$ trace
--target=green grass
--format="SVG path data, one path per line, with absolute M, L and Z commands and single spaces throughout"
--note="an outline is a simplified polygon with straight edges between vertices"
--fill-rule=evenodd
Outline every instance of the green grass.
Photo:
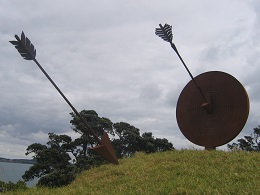
M 138 195 L 143 194 L 210 194 L 232 194 L 236 195 L 241 194 L 253 194 L 260 195 L 260 153 L 238 152 L 208 151 L 185 150 L 177 151 L 173 151 L 151 154 L 137 153 L 134 157 L 120 160 L 120 166 L 110 164 L 102 166 L 86 171 L 79 175 L 73 183 L 67 187 L 54 189 L 42 188 L 31 188 L 23 192 L 13 192 L 8 194 L 24 194 L 29 195 L 46 194 L 65 194 L 69 195 L 88 194 L 124 194 L 122 195 L 134 194 Z

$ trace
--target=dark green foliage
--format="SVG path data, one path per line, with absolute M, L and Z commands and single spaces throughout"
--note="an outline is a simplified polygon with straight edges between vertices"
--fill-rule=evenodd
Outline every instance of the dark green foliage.
M 119 139 L 115 139 L 111 142 L 115 150 L 118 157 L 127 157 L 132 155 L 136 152 L 142 151 L 143 152 L 150 153 L 164 151 L 170 150 L 174 149 L 173 145 L 166 139 L 154 138 L 151 132 L 146 132 L 142 134 L 142 137 L 140 134 L 140 130 L 129 124 L 124 122 L 119 122 L 121 123 L 116 123 L 113 125 L 115 134 L 119 137 Z
M 255 131 L 249 136 L 243 136 L 245 137 L 238 140 L 237 139 L 238 143 L 234 143 L 230 144 L 227 145 L 230 150 L 240 150 L 251 151 L 255 151 L 259 152 L 260 150 L 260 126 L 257 127 L 253 129 Z
M 129 124 L 124 122 L 119 122 L 121 123 L 116 123 L 113 125 L 115 133 L 119 138 L 118 140 L 114 140 L 112 143 L 117 154 L 119 158 L 121 157 L 130 156 L 134 153 L 138 151 L 141 151 L 141 144 L 140 146 L 141 141 L 140 130 Z
M 23 190 L 27 189 L 25 181 L 21 181 L 19 180 L 16 184 L 10 181 L 7 183 L 6 183 L 2 181 L 0 181 L 0 192 L 14 191 L 17 190 Z
M 98 155 L 94 153 L 94 152 L 89 149 L 93 148 L 96 144 L 96 142 L 94 139 L 90 134 L 88 130 L 82 122 L 77 116 L 75 113 L 70 113 L 71 117 L 72 115 L 72 119 L 70 122 L 72 125 L 73 130 L 81 135 L 81 136 L 74 141 L 74 143 L 77 149 L 73 154 L 75 158 L 75 165 L 81 170 L 86 170 L 92 168 L 90 167 L 98 166 L 102 164 L 106 163 L 106 161 Z M 97 116 L 99 115 L 93 110 L 82 110 L 80 113 L 81 117 L 86 121 L 91 129 L 100 137 L 104 132 L 105 131 L 110 134 L 113 135 L 113 130 L 112 125 L 113 123 L 107 118 Z
M 68 184 L 73 181 L 75 177 L 76 167 L 69 162 L 71 159 L 67 151 L 72 149 L 67 150 L 70 138 L 69 136 L 65 135 L 56 135 L 52 133 L 49 133 L 49 140 L 47 143 L 48 146 L 42 145 L 38 143 L 33 144 L 28 147 L 26 155 L 32 153 L 34 154 L 33 159 L 36 163 L 31 166 L 25 173 L 22 177 L 27 181 L 34 179 L 35 177 L 40 178 L 37 185 L 42 186 L 42 185 L 51 187 L 60 186 L 64 186 Z M 59 176 L 65 175 L 67 176 L 59 179 L 56 178 Z
M 75 141 L 78 150 L 76 158 L 79 157 L 77 156 L 82 157 L 82 156 L 87 157 L 89 152 L 89 148 L 93 148 L 94 147 L 96 142 L 94 138 L 91 136 L 89 131 L 75 113 L 70 113 L 71 117 L 72 115 L 72 119 L 70 122 L 72 125 L 73 130 L 81 135 L 80 138 L 76 139 Z M 113 134 L 112 123 L 108 118 L 106 118 L 97 116 L 99 115 L 93 110 L 82 110 L 80 113 L 81 117 L 85 120 L 91 129 L 99 136 L 101 136 L 105 130 L 108 134 Z
M 87 170 L 94 167 L 108 162 L 91 150 L 96 144 L 96 142 L 90 134 L 88 129 L 74 113 L 70 113 L 72 117 L 71 124 L 72 124 L 72 128 L 75 132 L 80 134 L 80 137 L 74 140 L 70 137 L 66 135 L 57 135 L 53 133 L 49 133 L 49 140 L 46 145 L 35 143 L 27 147 L 26 155 L 33 153 L 33 159 L 36 163 L 27 170 L 23 176 L 26 181 L 34 179 L 36 177 L 40 178 L 37 186 L 59 187 L 64 186 L 72 182 L 75 178 L 77 174 L 83 170 Z M 113 137 L 112 144 L 118 158 L 128 157 L 139 151 L 150 153 L 174 149 L 172 144 L 166 139 L 155 139 L 151 133 L 144 133 L 141 137 L 139 129 L 127 123 L 123 122 L 113 124 L 108 118 L 100 117 L 98 115 L 94 110 L 84 110 L 80 112 L 81 117 L 86 120 L 90 128 L 100 137 L 105 131 Z
M 80 113 L 81 117 L 87 122 L 90 128 L 100 136 L 105 131 L 110 134 L 113 134 L 112 123 L 108 118 L 100 117 L 98 115 L 94 110 L 82 110 Z M 88 129 L 85 126 L 77 116 L 75 113 L 70 113 L 73 119 L 69 122 L 73 125 L 73 130 L 76 132 L 81 134 L 81 135 L 85 134 L 89 135 Z M 95 143 L 95 141 L 92 142 Z
M 142 141 L 143 147 L 142 151 L 146 152 L 147 153 L 161 152 L 170 150 L 174 149 L 173 144 L 168 141 L 168 140 L 164 138 L 163 139 L 157 138 L 155 140 L 151 132 L 146 132 L 142 134 Z
M 40 179 L 37 184 L 37 186 L 41 186 L 56 187 L 60 187 L 65 186 L 72 182 L 75 178 L 77 174 L 77 172 L 75 168 L 76 167 L 72 165 L 61 168 L 54 169 L 48 174 L 47 174 L 40 178 Z

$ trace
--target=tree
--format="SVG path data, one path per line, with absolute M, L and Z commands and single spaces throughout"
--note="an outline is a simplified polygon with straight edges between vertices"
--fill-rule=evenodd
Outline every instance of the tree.
M 49 141 L 47 142 L 47 146 L 39 143 L 35 143 L 28 146 L 27 150 L 26 155 L 30 154 L 34 154 L 33 159 L 35 162 L 25 173 L 22 177 L 26 181 L 32 180 L 36 177 L 40 178 L 36 186 L 58 187 L 67 185 L 75 179 L 77 171 L 76 167 L 69 162 L 71 159 L 68 152 L 72 152 L 72 148 L 70 146 L 71 142 L 71 138 L 66 135 L 57 135 L 49 132 Z
M 112 141 L 112 145 L 113 145 L 117 155 L 118 155 L 119 158 L 123 157 L 130 156 L 134 153 L 138 151 L 141 151 L 141 147 L 143 147 L 140 145 L 141 141 L 140 130 L 137 128 L 127 123 L 123 122 L 118 122 L 120 123 L 114 123 L 113 126 L 114 132 L 119 138 L 117 141 L 116 139 Z
M 142 150 L 146 152 L 147 153 L 161 152 L 170 150 L 174 149 L 173 144 L 168 141 L 167 139 L 163 138 L 164 139 L 157 138 L 155 139 L 151 132 L 146 132 L 142 134 L 142 144 L 143 142 Z
M 119 122 L 121 123 L 117 123 L 113 124 L 114 131 L 117 136 L 120 138 L 118 139 L 114 139 L 112 142 L 113 145 L 115 150 L 118 157 L 127 157 L 132 155 L 136 152 L 141 151 L 148 153 L 158 152 L 170 150 L 174 149 L 173 145 L 166 139 L 162 139 L 158 138 L 155 139 L 151 132 L 146 132 L 142 134 L 142 137 L 140 134 L 140 130 L 137 128 L 129 124 L 124 122 Z
M 85 126 L 75 113 L 70 113 L 72 117 L 71 124 L 74 131 L 81 136 L 73 141 L 68 135 L 57 135 L 53 133 L 49 133 L 49 139 L 45 146 L 39 143 L 30 144 L 27 149 L 26 155 L 33 154 L 33 158 L 36 163 L 26 171 L 23 177 L 26 181 L 34 179 L 36 177 L 40 178 L 37 186 L 59 187 L 67 185 L 74 180 L 77 174 L 83 171 L 108 162 L 91 150 L 95 146 L 96 142 L 90 134 L 89 129 L 85 127 Z M 87 121 L 87 123 L 92 130 L 97 133 L 97 136 L 101 136 L 105 131 L 113 137 L 112 144 L 118 158 L 124 157 L 128 157 L 139 151 L 143 151 L 149 153 L 174 149 L 172 143 L 165 139 L 154 138 L 151 132 L 145 133 L 141 136 L 139 129 L 125 122 L 113 123 L 107 118 L 101 117 L 93 110 L 84 110 L 79 113 L 83 119 Z
M 72 120 L 69 122 L 72 124 L 72 128 L 75 132 L 80 134 L 80 138 L 77 138 L 74 142 L 77 147 L 77 152 L 75 157 L 77 162 L 76 164 L 80 169 L 85 170 L 83 169 L 88 169 L 94 166 L 100 165 L 106 162 L 106 160 L 105 160 L 91 150 L 95 145 L 96 143 L 95 139 L 91 136 L 89 131 L 75 113 L 70 113 L 71 117 L 72 115 Z M 97 135 L 97 136 L 101 137 L 105 130 L 108 134 L 114 135 L 113 129 L 112 126 L 113 123 L 107 118 L 103 117 L 99 117 L 97 113 L 93 110 L 81 110 L 80 115 L 87 123 L 90 129 L 91 128 Z
M 76 176 L 76 174 L 83 170 L 88 169 L 94 166 L 97 166 L 106 162 L 105 160 L 91 150 L 95 143 L 95 141 L 92 136 L 89 135 L 88 129 L 84 126 L 75 113 L 70 113 L 73 118 L 71 121 L 72 127 L 74 131 L 80 134 L 80 137 L 74 140 L 73 140 L 67 135 L 57 135 L 53 133 L 49 133 L 49 139 L 46 145 L 38 143 L 31 144 L 27 149 L 26 155 L 33 154 L 33 158 L 36 163 L 28 169 L 22 177 L 27 181 L 34 179 L 36 177 L 40 178 L 36 186 L 40 186 L 57 187 L 64 186 L 68 184 L 73 181 Z M 84 110 L 79 113 L 88 123 L 90 128 L 91 128 L 100 136 L 106 131 L 113 134 L 112 127 L 112 123 L 109 119 L 105 118 L 100 118 L 96 112 L 92 110 Z M 73 159 L 70 158 L 73 156 Z
M 253 129 L 255 131 L 249 136 L 243 136 L 245 137 L 238 140 L 237 139 L 238 143 L 234 143 L 230 144 L 227 145 L 229 149 L 234 151 L 235 150 L 255 151 L 260 151 L 260 126 L 257 127 Z

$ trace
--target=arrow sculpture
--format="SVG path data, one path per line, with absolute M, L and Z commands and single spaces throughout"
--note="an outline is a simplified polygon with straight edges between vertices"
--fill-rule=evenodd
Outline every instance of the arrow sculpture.
M 98 137 L 95 132 L 91 129 L 87 123 L 81 116 L 79 113 L 66 97 L 54 82 L 43 68 L 36 59 L 36 50 L 30 40 L 26 37 L 24 33 L 22 31 L 20 40 L 19 36 L 15 35 L 16 41 L 8 41 L 12 44 L 13 44 L 23 58 L 27 60 L 33 60 L 56 89 L 68 104 L 74 112 L 83 123 L 85 126 L 89 131 L 97 142 L 99 144 L 95 147 L 91 149 L 93 150 L 105 159 L 112 163 L 117 165 L 119 164 L 118 159 L 113 148 L 111 144 L 111 142 L 106 132 L 103 133 L 101 140 Z
M 164 40 L 164 41 L 169 42 L 172 48 L 176 53 L 187 71 L 197 88 L 205 102 L 202 105 L 209 115 L 212 111 L 212 107 L 210 98 L 208 94 L 204 95 L 203 91 L 202 90 L 198 85 L 190 71 L 183 60 L 178 51 L 175 45 L 172 41 L 173 36 L 172 31 L 172 26 L 168 24 L 166 24 L 163 26 L 160 24 L 159 23 L 160 28 L 156 28 L 155 30 L 155 34 Z

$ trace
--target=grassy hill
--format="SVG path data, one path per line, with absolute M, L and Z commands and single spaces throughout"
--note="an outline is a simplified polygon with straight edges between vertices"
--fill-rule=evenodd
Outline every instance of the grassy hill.
M 102 166 L 86 171 L 79 175 L 73 183 L 67 187 L 54 189 L 42 188 L 31 188 L 23 192 L 13 192 L 8 194 L 24 194 L 28 195 L 47 194 L 59 195 L 64 194 L 70 195 L 91 194 L 137 194 L 135 195 L 144 194 L 210 194 L 232 194 L 236 195 L 241 194 L 260 194 L 260 153 L 211 151 L 182 150 L 178 151 L 173 151 L 151 154 L 137 153 L 134 157 L 120 160 L 120 166 L 110 164 Z

